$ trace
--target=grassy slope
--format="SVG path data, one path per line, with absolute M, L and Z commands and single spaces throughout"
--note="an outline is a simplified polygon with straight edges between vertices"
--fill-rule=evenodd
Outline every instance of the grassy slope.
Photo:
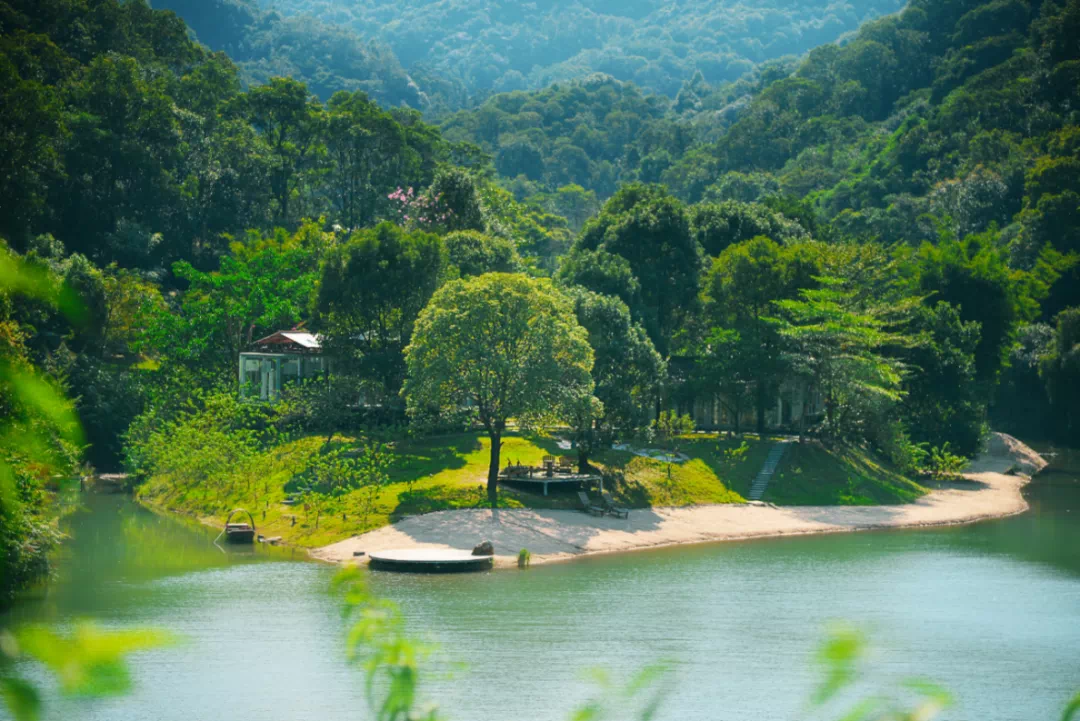
M 818 443 L 792 444 L 785 454 L 762 500 L 781 505 L 886 505 L 912 502 L 926 493 L 927 489 L 896 472 L 869 453 L 856 447 L 844 446 L 836 450 L 828 450 Z
M 322 446 L 322 438 L 302 438 L 262 454 L 254 464 L 223 477 L 182 489 L 165 477 L 154 477 L 139 489 L 140 498 L 151 505 L 195 516 L 220 525 L 229 509 L 243 507 L 253 511 L 260 534 L 283 537 L 292 544 L 315 547 L 379 527 L 405 516 L 431 511 L 484 505 L 489 442 L 483 434 L 465 433 L 396 443 L 390 484 L 380 491 L 373 513 L 362 518 L 360 498 L 357 492 L 341 500 L 337 508 L 323 512 L 316 527 L 315 512 L 284 504 L 286 483 L 305 467 L 308 458 Z M 684 464 L 668 464 L 612 449 L 598 454 L 594 462 L 619 478 L 614 494 L 621 502 L 634 507 L 742 502 L 772 445 L 752 438 L 736 441 L 707 434 L 695 434 L 681 440 L 678 448 L 692 458 Z M 765 498 L 778 504 L 895 503 L 913 499 L 923 489 L 855 454 L 839 459 L 816 445 L 790 450 Z M 504 439 L 503 459 L 539 466 L 543 455 L 562 455 L 553 437 L 512 435 Z M 504 487 L 499 494 L 504 507 L 577 508 L 575 494 L 557 494 L 547 497 Z

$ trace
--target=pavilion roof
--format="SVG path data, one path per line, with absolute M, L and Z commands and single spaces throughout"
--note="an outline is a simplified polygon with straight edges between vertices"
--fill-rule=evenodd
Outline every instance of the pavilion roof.
M 296 330 L 278 331 L 252 343 L 252 349 L 263 350 L 271 350 L 279 352 L 315 353 L 322 350 L 321 338 L 317 335 L 306 331 Z

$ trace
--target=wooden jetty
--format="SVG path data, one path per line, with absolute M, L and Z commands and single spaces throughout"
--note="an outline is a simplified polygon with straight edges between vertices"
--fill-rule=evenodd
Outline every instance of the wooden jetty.
M 510 463 L 500 472 L 498 479 L 500 484 L 515 485 L 530 491 L 541 489 L 544 496 L 549 496 L 549 489 L 560 490 L 564 489 L 577 490 L 585 489 L 586 485 L 599 483 L 602 490 L 602 477 L 594 474 L 583 474 L 573 471 L 574 459 L 564 455 L 557 459 L 553 456 L 544 456 L 542 467 L 535 467 Z
M 226 520 L 224 534 L 227 542 L 232 543 L 245 543 L 249 544 L 254 542 L 256 533 L 254 518 L 250 512 L 245 509 L 240 508 L 232 510 Z M 232 520 L 237 513 L 246 514 L 250 522 L 241 522 L 233 523 Z
M 487 570 L 493 566 L 494 555 L 473 555 L 470 550 L 448 549 L 397 549 L 369 552 L 370 565 L 372 569 L 418 573 L 449 573 Z

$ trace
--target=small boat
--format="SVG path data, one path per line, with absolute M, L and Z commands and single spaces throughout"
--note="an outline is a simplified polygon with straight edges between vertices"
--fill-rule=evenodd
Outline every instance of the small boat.
M 227 543 L 253 543 L 255 538 L 256 532 L 254 518 L 247 509 L 234 509 L 227 518 L 224 531 Z M 239 513 L 246 514 L 250 522 L 232 522 L 233 516 Z

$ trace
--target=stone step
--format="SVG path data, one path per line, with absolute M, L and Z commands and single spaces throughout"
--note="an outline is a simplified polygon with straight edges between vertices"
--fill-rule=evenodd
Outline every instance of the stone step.
M 781 442 L 775 444 L 770 450 L 765 462 L 759 473 L 755 478 L 752 484 L 749 495 L 749 500 L 756 501 L 761 499 L 767 489 L 769 483 L 780 463 L 787 447 L 787 442 Z

